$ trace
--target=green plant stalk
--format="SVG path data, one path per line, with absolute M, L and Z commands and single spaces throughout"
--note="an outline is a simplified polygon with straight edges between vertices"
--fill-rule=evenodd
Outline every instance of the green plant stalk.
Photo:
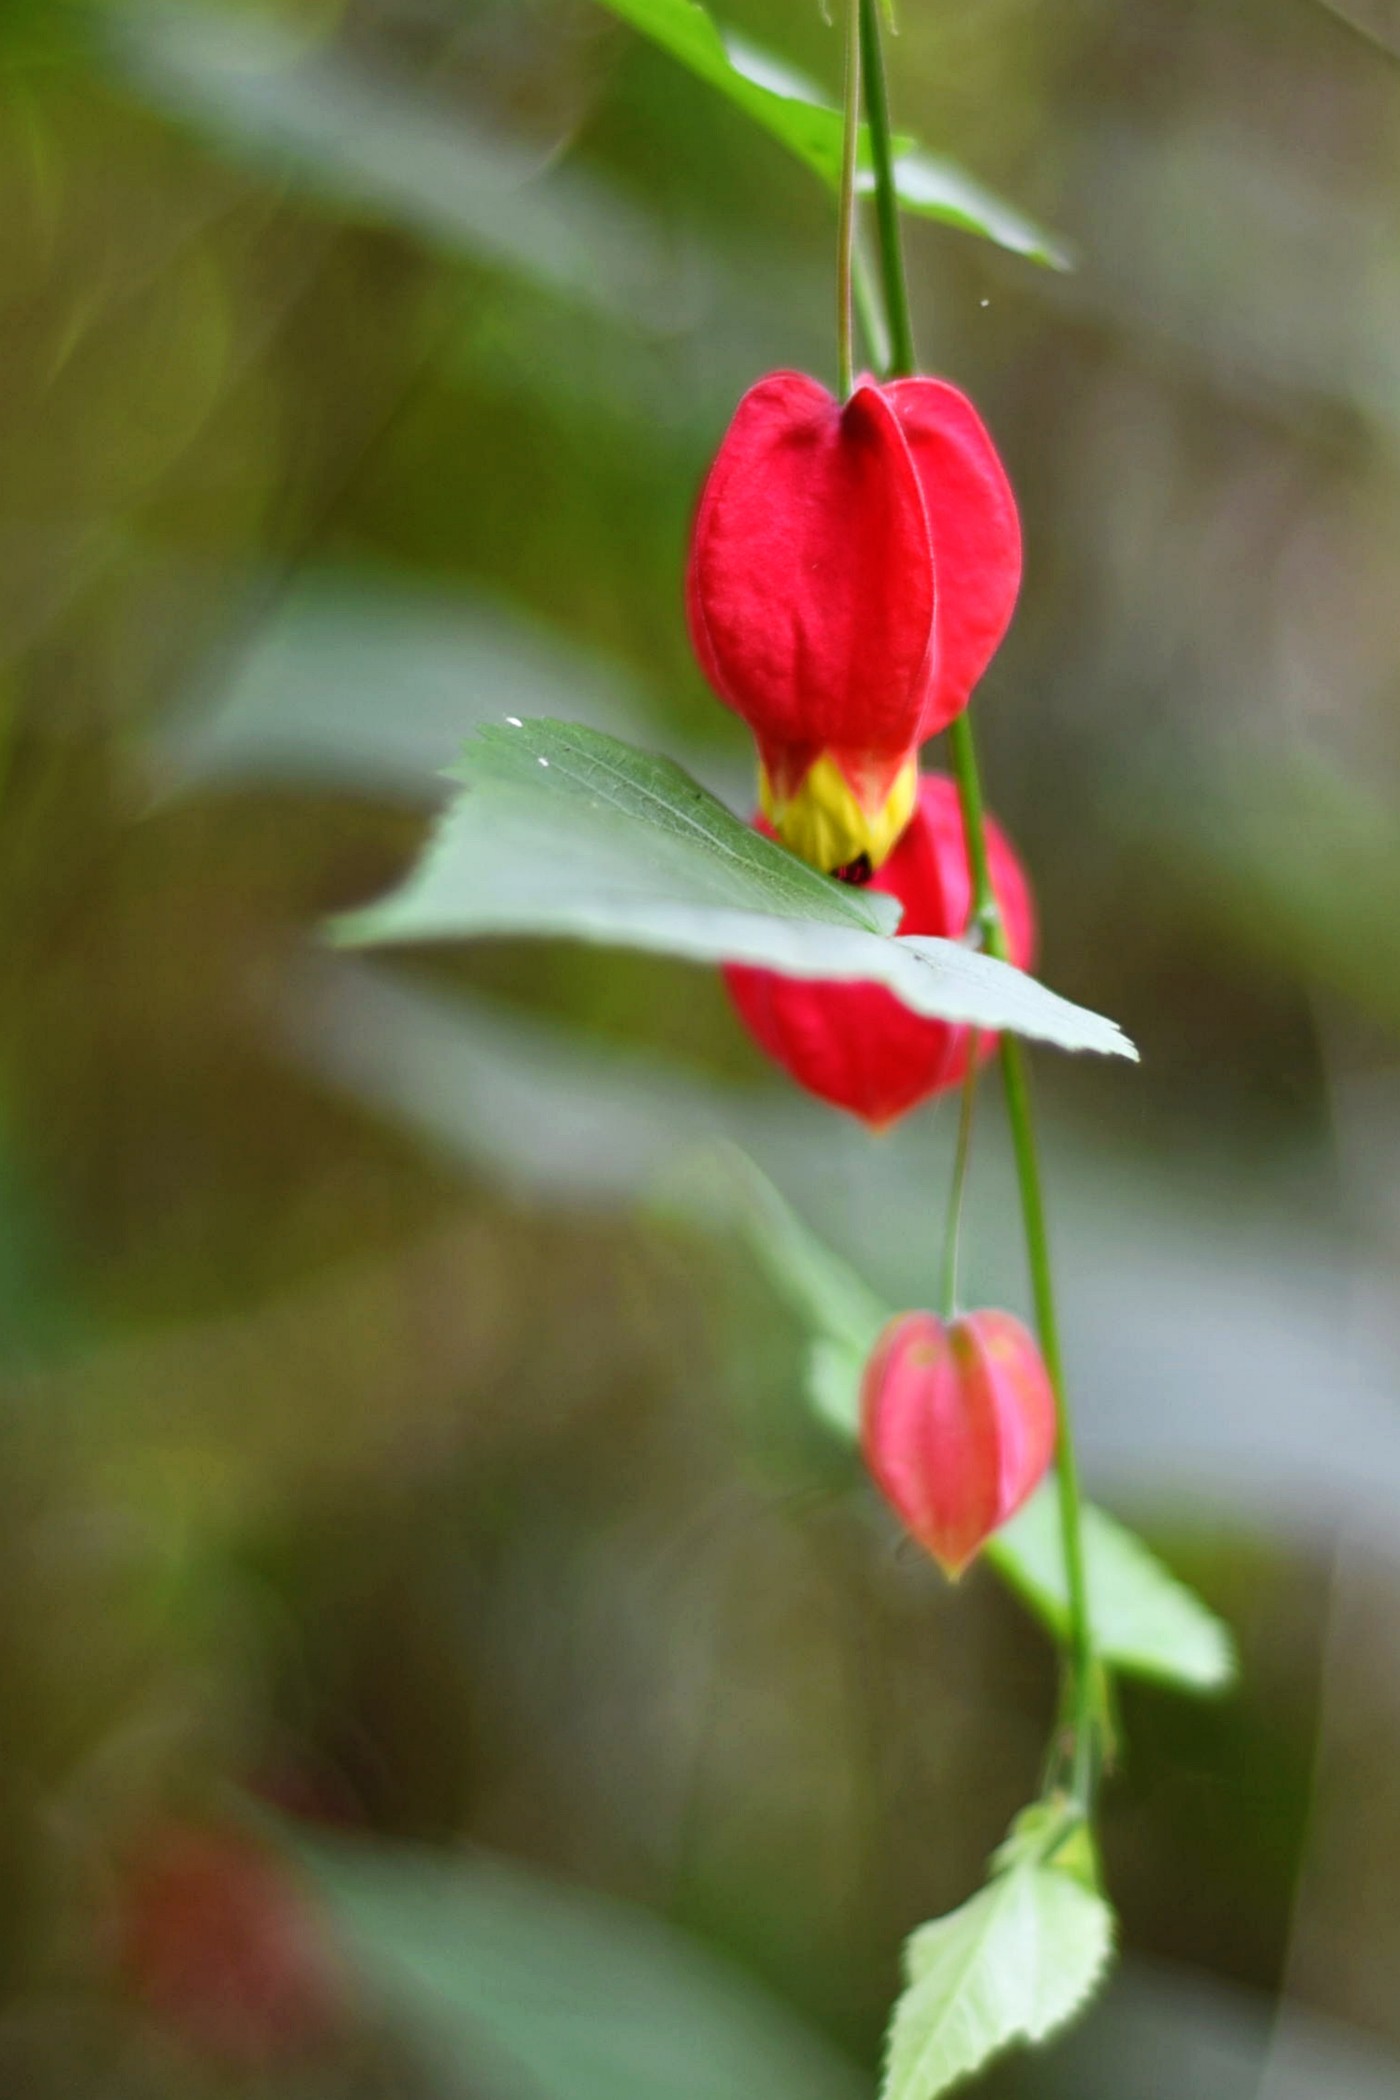
M 853 257 L 853 288 L 855 305 L 866 347 L 869 369 L 885 372 L 890 366 L 891 350 L 882 303 L 858 219 L 856 221 Z
M 1019 1185 L 1026 1249 L 1038 1332 L 1056 1406 L 1059 1515 L 1069 1607 L 1068 1674 L 1064 1709 L 1072 1731 L 1071 1792 L 1077 1809 L 1088 1815 L 1096 1777 L 1098 1681 L 1084 1560 L 1080 1485 L 1072 1422 L 1065 1385 L 1038 1152 L 1024 1054 L 1016 1036 L 1001 1035 L 1000 1062 Z M 892 345 L 891 376 L 912 376 L 917 365 L 901 239 L 878 0 L 859 0 L 865 101 L 874 176 L 884 292 Z M 980 779 L 971 724 L 965 711 L 949 726 L 949 743 L 966 832 L 973 891 L 973 920 L 989 953 L 1009 962 L 1004 926 L 990 877 Z
M 1070 1678 L 1067 1703 L 1073 1738 L 1071 1791 L 1080 1810 L 1089 1813 L 1095 1776 L 1097 1720 L 1097 1676 L 1083 1546 L 1082 1501 L 1075 1442 L 1065 1382 L 1038 1151 L 1024 1050 L 1018 1037 L 1002 1033 L 999 1054 L 1018 1181 L 1036 1324 L 1055 1402 L 1058 1505 L 1069 1609 Z M 1010 962 L 1004 924 L 990 876 L 979 769 L 971 723 L 966 710 L 949 726 L 948 737 L 967 839 L 973 891 L 973 918 L 988 952 L 1003 962 Z
M 967 1072 L 960 1092 L 959 1120 L 954 1164 L 945 1231 L 941 1295 L 942 1312 L 945 1319 L 952 1320 L 957 1312 L 959 1264 L 962 1216 L 970 1161 L 979 1071 L 980 1036 L 973 1041 Z
M 860 97 L 861 51 L 859 28 L 859 0 L 847 0 L 848 22 L 845 59 L 843 149 L 839 204 L 837 273 L 837 327 L 839 386 L 843 400 L 851 394 L 854 378 L 853 337 L 853 269 L 855 246 Z
M 858 0 L 862 73 L 873 172 L 887 315 L 891 342 L 891 372 L 898 376 L 912 375 L 917 365 L 902 250 L 879 7 L 879 0 Z

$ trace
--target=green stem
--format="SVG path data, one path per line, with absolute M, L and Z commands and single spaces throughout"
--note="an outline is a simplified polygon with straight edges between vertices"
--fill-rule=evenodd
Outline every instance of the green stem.
M 853 256 L 853 285 L 855 305 L 868 355 L 869 368 L 877 372 L 886 372 L 889 367 L 891 352 L 888 332 L 869 256 L 857 222 Z
M 890 376 L 910 376 L 917 365 L 903 256 L 878 0 L 859 0 L 861 60 L 879 232 L 885 298 L 892 349 Z
M 1001 1035 L 1000 1060 L 1019 1186 L 1028 1266 L 1041 1345 L 1056 1404 L 1059 1516 L 1068 1598 L 1069 1633 L 1065 1709 L 1072 1733 L 1072 1792 L 1076 1804 L 1088 1814 L 1096 1777 L 1099 1687 L 1085 1572 L 1078 1468 L 1064 1376 L 1037 1145 L 1024 1054 L 1015 1035 Z M 862 67 L 879 228 L 884 289 L 892 344 L 891 377 L 913 374 L 916 360 L 902 251 L 878 0 L 860 0 Z M 990 875 L 981 787 L 972 730 L 966 711 L 950 725 L 949 741 L 961 803 L 973 888 L 973 922 L 990 954 L 1009 961 L 1005 932 Z
M 852 292 L 856 213 L 860 96 L 861 52 L 859 30 L 859 0 L 849 0 L 845 63 L 843 149 L 838 226 L 837 310 L 838 367 L 841 398 L 849 397 L 854 382 Z
M 1028 1266 L 1040 1344 L 1056 1403 L 1058 1500 L 1069 1609 L 1070 1678 L 1067 1701 L 1073 1733 L 1073 1795 L 1087 1814 L 1095 1777 L 1097 1680 L 1083 1546 L 1082 1501 L 1076 1451 L 1064 1374 L 1038 1152 L 1024 1051 L 1017 1036 L 1004 1032 L 1000 1041 L 1000 1062 L 1019 1187 Z M 971 725 L 966 710 L 949 726 L 949 743 L 961 804 L 973 883 L 973 920 L 989 953 L 1005 963 L 1010 961 L 1003 920 L 991 882 L 979 770 Z
M 967 1072 L 961 1091 L 959 1121 L 944 1243 L 941 1301 L 944 1319 L 951 1320 L 957 1313 L 959 1259 L 963 1205 L 970 1161 L 979 1070 L 979 1038 L 974 1038 Z

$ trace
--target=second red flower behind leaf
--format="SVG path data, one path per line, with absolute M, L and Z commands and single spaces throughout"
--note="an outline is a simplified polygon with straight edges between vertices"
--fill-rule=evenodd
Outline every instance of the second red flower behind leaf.
M 732 964 L 725 969 L 726 984 L 742 1020 L 761 1048 L 809 1091 L 877 1126 L 891 1122 L 931 1096 L 962 1083 L 971 1053 L 973 1030 L 915 1014 L 880 984 L 801 979 Z M 915 813 L 892 855 L 874 875 L 871 886 L 898 897 L 905 908 L 899 931 L 959 939 L 969 923 L 972 883 L 956 786 L 944 775 L 921 776 Z M 1005 922 L 1010 958 L 1021 969 L 1032 965 L 1036 922 L 1029 885 L 1010 845 L 995 823 L 987 822 L 987 843 L 993 887 Z M 996 1037 L 983 1034 L 980 1051 L 986 1056 Z

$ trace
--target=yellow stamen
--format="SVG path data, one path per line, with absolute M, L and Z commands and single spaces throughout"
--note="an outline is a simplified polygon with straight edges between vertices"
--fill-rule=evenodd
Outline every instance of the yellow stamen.
M 762 810 L 784 844 L 798 856 L 829 874 L 865 859 L 872 870 L 887 860 L 914 811 L 917 792 L 917 763 L 912 757 L 901 767 L 882 803 L 872 810 L 863 806 L 830 752 L 821 752 L 790 796 L 780 798 L 763 764 L 759 768 L 759 793 Z

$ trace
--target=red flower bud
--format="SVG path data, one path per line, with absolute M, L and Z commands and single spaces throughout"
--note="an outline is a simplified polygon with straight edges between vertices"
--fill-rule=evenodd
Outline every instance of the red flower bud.
M 867 851 L 876 866 L 898 835 L 909 804 L 882 822 L 916 747 L 960 713 L 1010 622 L 1022 570 L 1019 525 L 1012 490 L 988 434 L 971 403 L 954 387 L 937 379 L 861 380 L 844 405 L 803 374 L 779 371 L 758 382 L 741 401 L 704 486 L 695 521 L 687 581 L 687 611 L 698 660 L 718 694 L 750 724 L 760 749 L 764 806 L 780 836 L 806 857 L 833 868 Z M 824 752 L 848 786 L 856 813 L 832 849 L 804 830 L 803 784 Z M 814 784 L 830 830 L 832 782 Z
M 991 1535 L 1019 1509 L 1043 1477 L 1053 1454 L 1057 1427 L 1053 1391 L 1038 1345 L 1019 1321 L 1003 1311 L 978 1311 L 945 1323 L 927 1311 L 901 1314 L 886 1327 L 867 1365 L 862 1386 L 862 1446 L 871 1474 L 907 1528 L 949 1575 L 958 1576 Z
M 724 974 L 735 1008 L 757 1043 L 811 1093 L 878 1126 L 887 1124 L 930 1096 L 962 1083 L 972 1053 L 973 1029 L 915 1014 L 882 986 L 872 983 L 798 979 L 747 966 L 728 965 Z M 921 777 L 915 814 L 887 862 L 873 876 L 871 886 L 899 897 L 905 908 L 899 931 L 958 938 L 969 921 L 972 886 L 956 785 L 943 775 Z M 1029 887 L 1012 849 L 994 822 L 985 827 L 993 887 L 1003 915 L 1012 962 L 1029 967 L 1035 948 L 1034 912 Z M 980 1054 L 988 1055 L 996 1037 L 983 1033 Z

